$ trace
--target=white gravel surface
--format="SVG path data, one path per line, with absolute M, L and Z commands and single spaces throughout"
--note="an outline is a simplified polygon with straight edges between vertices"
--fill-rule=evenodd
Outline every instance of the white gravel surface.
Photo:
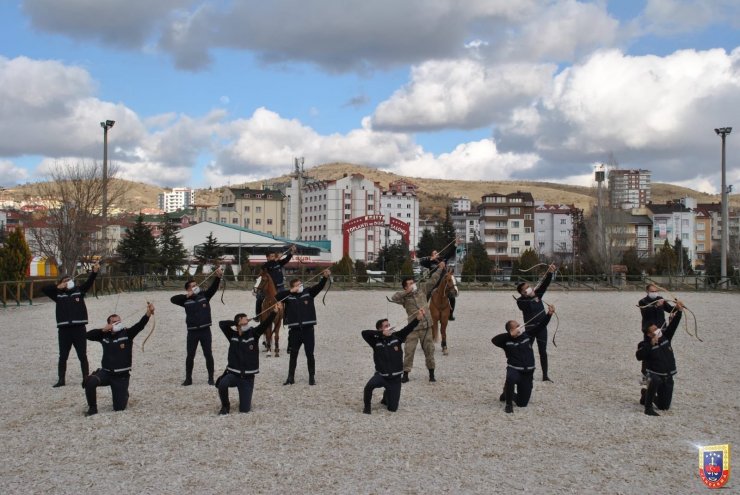
M 462 292 L 448 338 L 450 356 L 436 352 L 438 382 L 429 384 L 420 347 L 409 383 L 403 386 L 399 411 L 390 413 L 378 404 L 381 391 L 376 389 L 372 416 L 362 414 L 362 388 L 373 372 L 372 351 L 359 335 L 382 316 L 399 325 L 404 319 L 403 309 L 384 300 L 391 292 L 331 291 L 325 308 L 317 299 L 319 324 L 316 333 L 317 386 L 308 386 L 305 355 L 299 357 L 295 386 L 283 386 L 289 359 L 262 357 L 250 413 L 218 417 L 218 390 L 208 385 L 202 353 L 196 357 L 193 387 L 182 387 L 185 352 L 184 310 L 169 303 L 170 292 L 150 292 L 87 298 L 92 329 L 99 327 L 114 309 L 131 325 L 143 314 L 147 299 L 157 305 L 155 332 L 142 353 L 140 347 L 149 327 L 137 338 L 128 410 L 113 413 L 109 389 L 98 389 L 99 414 L 88 419 L 75 351 L 69 358 L 66 387 L 53 390 L 58 352 L 53 303 L 39 299 L 35 305 L 0 309 L 2 356 L 0 364 L 0 493 L 500 493 L 524 490 L 529 493 L 610 493 L 689 494 L 706 490 L 698 477 L 698 445 L 725 443 L 740 446 L 740 417 L 738 388 L 740 296 L 723 294 L 679 294 L 697 316 L 702 343 L 687 335 L 681 325 L 674 342 L 678 368 L 672 409 L 656 418 L 645 416 L 639 404 L 639 364 L 633 355 L 640 336 L 637 303 L 642 293 L 549 292 L 546 299 L 557 306 L 559 317 L 558 347 L 548 343 L 552 383 L 541 383 L 538 369 L 531 405 L 507 415 L 498 399 L 503 384 L 505 357 L 490 341 L 508 319 L 522 320 L 510 293 Z M 213 297 L 213 323 L 242 311 L 252 314 L 255 299 L 247 292 L 226 291 L 226 306 Z M 213 333 L 217 375 L 226 364 L 227 341 L 214 324 Z M 100 344 L 88 342 L 91 370 L 100 367 Z M 236 389 L 231 389 L 232 411 L 239 409 Z M 728 494 L 739 484 L 731 479 Z

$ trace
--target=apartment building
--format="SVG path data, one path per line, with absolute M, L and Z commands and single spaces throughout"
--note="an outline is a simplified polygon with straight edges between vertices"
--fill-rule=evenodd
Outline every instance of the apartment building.
M 285 231 L 285 215 L 284 194 L 280 191 L 269 189 L 258 189 L 225 187 L 221 194 L 218 207 L 199 210 L 199 221 L 208 221 L 234 225 L 272 235 L 283 236 Z
M 158 205 L 159 209 L 167 213 L 175 212 L 175 211 L 188 208 L 195 204 L 195 190 L 182 187 L 184 188 L 174 188 L 169 192 L 163 192 L 158 194 Z
M 481 239 L 485 246 L 489 257 L 495 261 L 497 266 L 503 268 L 513 266 L 513 262 L 518 259 L 525 250 L 534 247 L 534 219 L 535 207 L 532 195 L 527 192 L 518 191 L 514 193 L 504 195 L 495 193 L 484 195 L 478 208 Z
M 651 200 L 650 188 L 651 178 L 651 172 L 643 169 L 613 169 L 608 172 L 609 203 L 612 208 L 617 208 L 627 210 L 646 206 Z
M 535 247 L 538 253 L 548 258 L 557 256 L 559 260 L 570 259 L 573 255 L 573 213 L 575 209 L 575 205 L 557 204 L 546 204 L 542 201 L 536 201 L 534 217 L 535 235 Z

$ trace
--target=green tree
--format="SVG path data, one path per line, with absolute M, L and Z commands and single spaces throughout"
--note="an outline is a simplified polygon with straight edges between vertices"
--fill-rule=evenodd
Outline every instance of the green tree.
M 669 243 L 667 239 L 656 255 L 655 264 L 655 270 L 657 275 L 670 275 L 675 273 L 677 265 L 677 255 L 673 248 Z
M 514 273 L 523 278 L 529 280 L 537 280 L 538 276 L 532 268 L 540 262 L 537 254 L 535 250 L 531 248 L 527 248 L 520 256 L 514 265 Z
M 331 270 L 332 274 L 341 275 L 346 277 L 350 277 L 353 273 L 353 265 L 352 260 L 348 254 L 345 254 L 341 259 L 332 266 Z
M 213 232 L 210 232 L 206 239 L 205 243 L 195 248 L 195 255 L 197 260 L 200 265 L 215 263 L 221 256 L 223 254 L 217 239 L 213 236 Z
M 625 250 L 621 259 L 621 264 L 626 266 L 628 279 L 633 280 L 639 280 L 641 277 L 643 269 L 643 265 L 638 255 L 637 249 L 633 246 Z
M 127 228 L 124 238 L 120 241 L 117 247 L 117 251 L 119 255 L 123 271 L 129 274 L 144 274 L 158 269 L 159 253 L 157 247 L 157 243 L 153 236 L 150 228 L 144 223 L 143 216 L 140 214 L 132 228 Z
M 367 282 L 367 267 L 365 263 L 361 260 L 355 260 L 355 271 L 357 278 L 357 282 Z
M 396 242 L 388 246 L 381 248 L 375 261 L 374 266 L 374 270 L 384 270 L 388 274 L 396 275 L 400 273 L 406 260 L 410 260 L 410 254 L 408 249 L 408 245 L 402 242 Z
M 32 257 L 30 250 L 26 242 L 24 233 L 22 229 L 17 228 L 7 236 L 4 244 L 0 249 L 0 281 L 20 281 L 25 279 L 27 270 Z
M 441 251 L 440 254 L 443 258 L 452 258 L 455 254 L 455 242 L 457 238 L 455 228 L 451 221 L 449 208 L 448 207 L 444 223 L 436 225 L 433 236 L 435 249 Z
M 676 255 L 677 263 L 677 273 L 682 275 L 686 274 L 690 275 L 694 273 L 693 272 L 690 259 L 689 260 L 687 249 L 683 248 L 681 238 L 676 237 L 673 248 Z
M 419 239 L 417 253 L 416 253 L 418 257 L 426 257 L 431 255 L 431 253 L 435 248 L 435 243 L 434 236 L 431 230 L 427 229 L 423 229 Z
M 167 276 L 176 276 L 178 270 L 182 270 L 183 265 L 187 262 L 188 253 L 184 247 L 181 240 L 177 234 L 177 228 L 171 223 L 165 222 L 162 227 L 162 231 L 158 240 L 159 252 L 159 264 Z
M 479 238 L 475 237 L 467 246 L 467 251 L 462 270 L 463 281 L 473 281 L 476 275 L 489 276 L 492 270 L 492 263 L 486 251 L 485 247 Z

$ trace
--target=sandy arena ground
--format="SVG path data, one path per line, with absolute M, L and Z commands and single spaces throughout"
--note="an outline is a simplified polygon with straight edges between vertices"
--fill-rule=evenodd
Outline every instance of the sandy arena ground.
M 261 373 L 257 376 L 252 413 L 218 417 L 218 390 L 209 386 L 201 351 L 196 358 L 193 387 L 182 387 L 185 349 L 184 310 L 169 303 L 170 292 L 138 293 L 87 299 L 92 329 L 100 326 L 114 309 L 131 325 L 143 314 L 147 298 L 157 306 L 155 332 L 142 353 L 140 345 L 149 328 L 137 338 L 128 410 L 113 413 L 109 389 L 98 389 L 99 415 L 87 419 L 78 361 L 72 350 L 65 388 L 54 389 L 58 352 L 53 303 L 39 299 L 35 305 L 0 309 L 2 344 L 0 408 L 0 493 L 508 493 L 523 490 L 529 493 L 689 494 L 706 491 L 698 476 L 698 445 L 727 443 L 740 448 L 739 337 L 740 297 L 736 294 L 679 294 L 697 316 L 702 343 L 687 335 L 682 324 L 674 341 L 678 367 L 672 409 L 656 418 L 645 416 L 639 404 L 639 364 L 634 357 L 639 331 L 638 293 L 550 292 L 545 299 L 557 305 L 560 321 L 556 348 L 548 343 L 552 384 L 536 380 L 531 404 L 507 416 L 498 400 L 504 377 L 505 357 L 490 341 L 508 319 L 521 319 L 510 293 L 462 292 L 449 333 L 450 356 L 436 352 L 438 382 L 429 384 L 420 347 L 410 382 L 403 387 L 399 412 L 391 413 L 379 406 L 380 390 L 376 390 L 372 416 L 362 414 L 362 388 L 373 372 L 372 352 L 359 334 L 383 316 L 398 324 L 404 319 L 401 307 L 385 302 L 386 292 L 331 291 L 325 308 L 317 301 L 320 324 L 316 332 L 317 386 L 308 386 L 305 356 L 300 354 L 295 386 L 282 386 L 289 359 L 261 356 Z M 254 298 L 246 292 L 226 291 L 226 306 L 213 298 L 213 321 L 232 318 L 237 311 L 253 312 Z M 214 326 L 214 353 L 218 375 L 226 363 L 227 341 Z M 100 344 L 88 342 L 88 354 L 92 370 L 100 367 Z M 733 475 L 726 493 L 739 489 L 738 474 Z M 236 389 L 231 389 L 232 411 L 238 409 Z

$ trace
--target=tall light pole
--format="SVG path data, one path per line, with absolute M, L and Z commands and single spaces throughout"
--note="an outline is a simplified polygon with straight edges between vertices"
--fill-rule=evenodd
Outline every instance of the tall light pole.
M 723 127 L 714 129 L 715 133 L 721 137 L 721 189 L 722 187 L 721 204 L 722 211 L 721 213 L 722 221 L 721 244 L 721 283 L 726 282 L 727 272 L 727 255 L 729 243 L 728 208 L 728 190 L 726 182 L 726 136 L 731 133 L 733 127 Z
M 102 236 L 103 242 L 103 249 L 107 252 L 107 211 L 108 207 L 107 196 L 108 174 L 108 161 L 107 157 L 108 145 L 108 130 L 114 126 L 115 121 L 111 120 L 107 120 L 99 123 L 103 129 L 104 133 L 103 176 L 102 191 L 102 206 L 103 228 Z

